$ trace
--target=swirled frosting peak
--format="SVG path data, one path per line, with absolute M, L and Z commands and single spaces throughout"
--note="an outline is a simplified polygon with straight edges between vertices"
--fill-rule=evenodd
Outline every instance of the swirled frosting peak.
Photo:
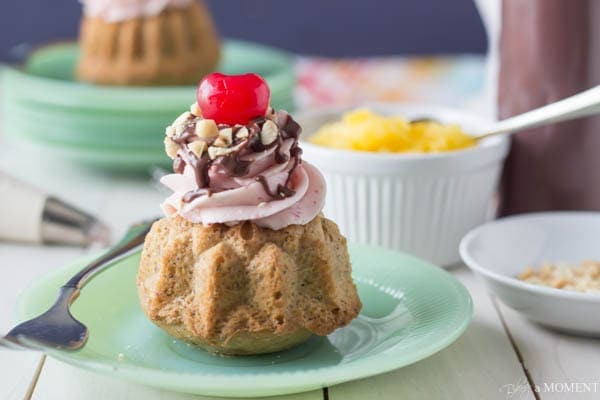
M 230 225 L 245 221 L 251 221 L 259 226 L 277 230 L 293 224 L 306 224 L 322 211 L 326 188 L 324 178 L 316 168 L 302 160 L 298 139 L 301 129 L 297 122 L 285 111 L 275 111 L 269 108 L 265 116 L 254 118 L 246 124 L 217 124 L 214 120 L 202 118 L 198 105 L 193 103 L 190 112 L 182 113 L 166 131 L 165 144 L 166 153 L 173 159 L 173 173 L 162 177 L 161 182 L 174 192 L 161 206 L 167 215 L 178 214 L 192 222 L 206 224 L 222 223 Z
M 194 0 L 79 0 L 83 5 L 84 15 L 94 18 L 99 18 L 107 22 L 118 22 L 136 18 L 151 17 L 159 14 L 168 8 L 184 8 L 190 5 Z

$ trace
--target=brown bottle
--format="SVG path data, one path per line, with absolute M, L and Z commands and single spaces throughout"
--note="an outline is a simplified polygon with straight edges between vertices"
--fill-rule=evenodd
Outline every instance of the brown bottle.
M 500 120 L 555 101 L 600 84 L 600 0 L 503 0 L 500 45 L 500 66 L 498 92 Z M 514 136 L 511 152 L 507 160 L 502 181 L 500 215 L 506 215 L 526 212 L 555 210 L 600 210 L 600 118 L 594 117 L 567 122 L 518 133 Z

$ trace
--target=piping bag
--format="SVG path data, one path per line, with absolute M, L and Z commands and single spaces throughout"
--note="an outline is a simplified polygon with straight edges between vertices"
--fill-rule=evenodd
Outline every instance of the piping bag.
M 85 247 L 95 243 L 109 244 L 110 232 L 106 225 L 93 216 L 46 193 L 0 172 L 0 241 L 8 241 L 23 242 L 35 244 L 56 244 L 80 246 Z

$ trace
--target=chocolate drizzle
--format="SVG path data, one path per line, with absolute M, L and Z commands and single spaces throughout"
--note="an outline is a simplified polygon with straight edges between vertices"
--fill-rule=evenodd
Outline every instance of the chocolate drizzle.
M 209 155 L 205 153 L 199 158 L 191 151 L 189 149 L 187 145 L 197 139 L 195 133 L 196 119 L 191 115 L 186 122 L 182 132 L 173 136 L 171 139 L 177 144 L 178 144 L 181 150 L 178 154 L 173 163 L 173 171 L 176 173 L 182 173 L 185 168 L 185 164 L 190 165 L 194 170 L 195 178 L 198 188 L 204 188 L 208 187 L 210 180 L 208 170 L 210 168 L 211 162 Z M 206 143 L 209 145 L 213 142 L 211 141 Z
M 237 151 L 231 154 L 226 156 L 219 159 L 219 162 L 227 172 L 229 176 L 236 177 L 241 177 L 245 176 L 248 172 L 251 161 L 240 160 L 240 154 L 244 152 L 249 145 L 249 140 L 244 140 L 238 147 Z M 236 129 L 235 132 L 236 132 L 240 129 Z
M 206 195 L 210 197 L 213 193 L 209 190 L 207 191 L 203 189 L 196 189 L 185 194 L 182 199 L 183 202 L 188 203 L 192 201 L 201 196 Z
M 188 127 L 179 135 L 173 135 L 172 140 L 176 143 L 180 145 L 189 143 L 190 139 L 194 137 L 195 136 L 193 130 L 192 130 Z
M 264 190 L 271 198 L 276 199 L 281 199 L 292 196 L 296 192 L 284 185 L 278 184 L 275 193 L 269 188 L 268 183 L 266 179 L 263 175 L 259 175 L 254 179 L 261 184 Z M 287 185 L 287 180 L 286 183 Z
M 279 198 L 280 199 L 293 196 L 296 192 L 289 187 L 292 177 L 297 167 L 301 162 L 301 157 L 302 151 L 296 140 L 290 149 L 290 155 L 294 160 L 292 167 L 289 172 L 284 185 L 279 184 L 277 187 L 276 192 L 272 192 L 268 185 L 266 178 L 264 176 L 260 175 L 256 177 L 256 181 L 261 183 L 266 193 L 271 197 L 275 199 Z M 288 161 L 289 157 L 284 154 L 285 158 L 283 161 L 279 162 L 277 156 L 282 156 L 279 150 L 281 143 L 279 143 L 275 152 L 275 161 L 280 164 Z
M 189 143 L 191 139 L 195 137 L 195 124 L 194 117 L 190 114 L 185 122 L 183 131 L 178 134 L 174 135 L 172 138 L 173 141 L 181 146 L 181 145 Z
M 183 131 L 178 135 L 173 135 L 172 140 L 179 145 L 180 150 L 173 162 L 173 172 L 182 174 L 186 164 L 193 168 L 197 187 L 198 188 L 185 194 L 182 199 L 186 204 L 203 195 L 211 195 L 209 188 L 210 181 L 209 170 L 213 163 L 221 165 L 229 177 L 245 177 L 248 173 L 252 160 L 245 160 L 241 158 L 252 153 L 262 152 L 275 147 L 273 155 L 274 163 L 283 164 L 293 158 L 293 163 L 284 184 L 279 184 L 274 191 L 269 188 L 266 177 L 262 175 L 255 177 L 256 181 L 260 182 L 266 194 L 274 200 L 279 200 L 292 196 L 296 193 L 290 186 L 294 172 L 301 161 L 302 152 L 298 145 L 298 139 L 301 129 L 298 123 L 285 111 L 274 113 L 271 109 L 266 117 L 257 117 L 245 126 L 248 132 L 248 136 L 244 138 L 237 138 L 236 134 L 242 128 L 241 124 L 234 126 L 219 124 L 218 129 L 232 128 L 232 136 L 233 142 L 230 146 L 236 150 L 212 160 L 206 151 L 199 157 L 189 150 L 188 145 L 195 140 L 205 140 L 210 147 L 214 140 L 198 139 L 195 133 L 196 118 L 186 121 Z M 266 122 L 267 118 L 273 120 L 279 129 L 277 140 L 268 145 L 264 145 L 261 140 L 262 125 Z M 288 154 L 280 152 L 283 142 L 288 139 L 294 139 Z
M 226 156 L 220 159 L 220 163 L 227 172 L 229 176 L 236 177 L 241 177 L 245 176 L 248 172 L 251 161 L 244 161 L 239 159 L 239 153 L 236 153 L 233 155 Z
M 285 186 L 286 185 L 287 187 L 289 183 L 294 172 L 297 167 L 301 162 L 301 158 L 302 150 L 299 146 L 298 148 L 297 142 L 295 142 L 293 147 L 290 150 L 290 154 L 294 159 L 294 163 L 286 180 Z
M 184 171 L 185 165 L 186 165 L 184 161 L 179 154 L 177 156 L 173 161 L 173 170 L 175 173 L 182 174 Z
M 280 129 L 282 138 L 284 139 L 293 138 L 297 140 L 301 132 L 301 128 L 299 124 L 286 112 L 280 109 L 275 115 L 277 125 Z
M 277 144 L 274 155 L 275 162 L 279 164 L 283 164 L 289 160 L 289 156 L 285 153 L 281 153 L 281 146 L 283 142 L 281 135 L 279 135 L 277 139 Z

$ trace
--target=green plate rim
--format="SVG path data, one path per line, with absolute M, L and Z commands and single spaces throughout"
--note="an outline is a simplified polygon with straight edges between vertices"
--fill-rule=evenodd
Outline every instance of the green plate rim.
M 61 93 L 59 100 L 53 95 L 42 95 L 53 99 L 49 104 L 72 109 L 109 110 L 117 107 L 124 110 L 143 111 L 158 109 L 164 109 L 164 104 L 178 104 L 185 98 L 189 98 L 190 104 L 193 99 L 193 93 L 189 90 L 194 86 L 164 86 L 134 87 L 95 85 L 83 82 L 65 81 L 36 75 L 29 73 L 22 68 L 8 64 L 3 64 L 0 69 L 0 78 L 4 79 L 2 96 L 16 98 L 40 105 L 47 103 L 38 99 L 33 99 L 19 92 L 7 96 L 7 87 L 15 85 L 34 85 L 41 91 L 45 93 Z M 224 46 L 252 48 L 256 51 L 267 53 L 276 58 L 281 65 L 278 70 L 271 75 L 265 77 L 276 94 L 291 92 L 295 81 L 293 54 L 285 50 L 258 43 L 234 39 L 223 40 Z M 30 58 L 48 51 L 56 51 L 56 49 L 73 49 L 78 48 L 76 42 L 60 42 L 41 47 L 33 51 Z M 111 96 L 111 100 L 117 99 L 116 104 L 113 100 L 108 104 L 97 103 L 95 96 Z
M 51 357 L 74 366 L 141 384 L 174 391 L 217 396 L 226 389 L 228 394 L 223 397 L 254 397 L 300 393 L 359 379 L 363 379 L 405 367 L 435 354 L 453 343 L 465 332 L 471 321 L 473 314 L 473 304 L 471 296 L 463 284 L 448 272 L 428 262 L 408 254 L 376 246 L 356 245 L 349 245 L 350 252 L 355 251 L 381 252 L 412 264 L 412 268 L 422 269 L 446 282 L 448 288 L 455 290 L 464 314 L 461 321 L 448 333 L 434 342 L 420 347 L 412 352 L 410 357 L 397 359 L 393 347 L 382 352 L 340 365 L 323 367 L 308 371 L 286 372 L 278 374 L 215 374 L 163 371 L 147 367 L 124 365 L 114 361 L 100 362 L 72 357 L 78 352 L 72 352 L 49 349 L 43 349 Z M 17 321 L 27 314 L 24 303 L 29 293 L 34 293 L 36 288 L 43 285 L 46 280 L 92 260 L 96 256 L 87 256 L 48 273 L 37 279 L 22 291 L 17 302 L 15 314 Z M 256 379 L 268 377 L 276 379 L 263 379 L 258 385 Z M 132 257 L 140 253 L 140 249 L 126 258 Z M 234 388 L 230 383 L 233 378 L 236 383 Z M 197 391 L 200 385 L 202 392 Z

